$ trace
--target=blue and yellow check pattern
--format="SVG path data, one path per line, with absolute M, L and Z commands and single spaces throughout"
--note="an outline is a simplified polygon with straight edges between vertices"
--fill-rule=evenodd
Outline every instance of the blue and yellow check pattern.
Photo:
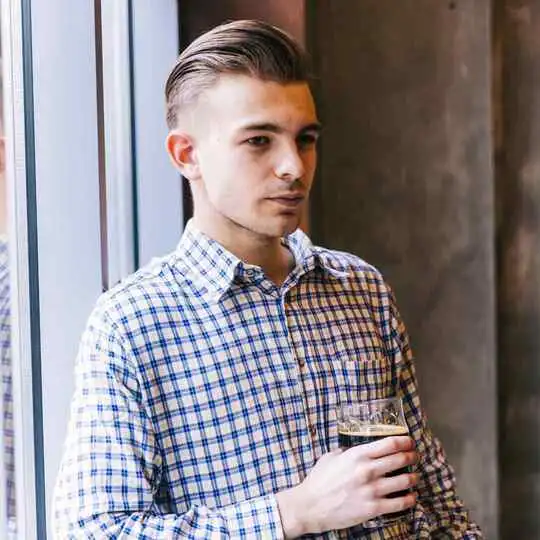
M 0 448 L 3 453 L 5 488 L 5 500 L 2 496 L 4 486 L 0 486 L 0 504 L 6 504 L 5 514 L 10 523 L 14 523 L 16 516 L 15 471 L 14 440 L 13 407 L 11 352 L 11 307 L 8 244 L 4 237 L 0 237 L 0 355 L 2 410 L 2 432 L 3 448 Z
M 64 456 L 55 491 L 54 526 L 57 539 L 78 538 L 178 538 L 225 539 L 284 538 L 274 493 L 299 483 L 321 455 L 337 446 L 336 406 L 340 401 L 382 398 L 397 394 L 404 398 L 408 424 L 422 457 L 420 495 L 411 531 L 360 530 L 361 538 L 432 538 L 443 531 L 450 538 L 481 538 L 479 530 L 469 519 L 454 490 L 454 476 L 436 439 L 429 433 L 420 405 L 409 343 L 390 291 L 377 271 L 355 256 L 315 247 L 300 230 L 284 240 L 298 263 L 281 287 L 276 287 L 257 267 L 249 266 L 189 224 L 175 253 L 153 262 L 101 297 L 90 319 L 81 343 L 76 368 L 76 388 Z M 340 536 L 352 537 L 346 530 Z

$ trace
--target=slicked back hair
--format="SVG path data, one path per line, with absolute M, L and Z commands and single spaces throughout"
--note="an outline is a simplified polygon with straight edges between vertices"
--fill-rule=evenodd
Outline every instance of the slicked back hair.
M 191 43 L 180 55 L 167 80 L 165 89 L 166 105 L 166 118 L 169 129 L 177 127 L 179 113 L 190 105 L 194 104 L 202 92 L 216 84 L 220 74 L 239 74 L 251 76 L 260 80 L 282 83 L 307 82 L 311 79 L 308 56 L 296 40 L 282 30 L 264 22 L 253 20 L 240 20 L 218 26 L 203 34 Z

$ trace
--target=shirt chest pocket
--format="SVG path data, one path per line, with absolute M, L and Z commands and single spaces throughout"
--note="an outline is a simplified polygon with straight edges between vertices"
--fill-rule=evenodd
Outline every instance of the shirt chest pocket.
M 396 394 L 395 366 L 387 354 L 383 342 L 376 331 L 346 332 L 336 332 L 333 344 L 335 366 L 339 373 L 339 392 L 340 400 L 352 402 L 386 398 Z

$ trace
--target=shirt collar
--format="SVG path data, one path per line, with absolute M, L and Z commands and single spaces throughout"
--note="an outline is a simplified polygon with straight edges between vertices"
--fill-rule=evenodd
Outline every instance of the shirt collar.
M 181 239 L 175 253 L 175 266 L 179 268 L 184 276 L 190 280 L 199 289 L 201 293 L 208 292 L 215 300 L 219 300 L 231 287 L 237 277 L 243 277 L 249 274 L 251 270 L 260 270 L 260 268 L 244 262 L 220 244 L 197 229 L 191 219 L 186 225 Z M 299 271 L 299 276 L 318 267 L 336 278 L 342 278 L 349 275 L 331 265 L 331 260 L 323 255 L 315 248 L 306 234 L 298 229 L 293 233 L 283 238 L 282 242 L 293 253 L 296 264 L 295 271 Z
M 302 230 L 298 229 L 293 233 L 282 239 L 283 244 L 287 246 L 293 253 L 296 261 L 296 269 L 300 269 L 299 276 L 315 269 L 320 269 L 327 275 L 339 279 L 346 278 L 350 276 L 349 272 L 345 272 L 336 265 L 331 251 L 314 246 L 308 236 Z

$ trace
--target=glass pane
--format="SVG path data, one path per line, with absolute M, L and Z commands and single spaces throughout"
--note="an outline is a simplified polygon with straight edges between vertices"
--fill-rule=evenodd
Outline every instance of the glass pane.
M 3 73 L 4 65 L 0 38 L 0 345 L 2 412 L 2 432 L 3 472 L 1 476 L 5 485 L 0 488 L 2 507 L 1 514 L 6 522 L 5 527 L 9 528 L 8 538 L 15 538 L 16 511 L 15 496 L 15 466 L 13 412 L 12 376 L 11 361 L 11 306 L 8 250 L 7 207 L 6 173 L 4 115 L 4 94 Z M 6 534 L 3 530 L 1 534 Z

